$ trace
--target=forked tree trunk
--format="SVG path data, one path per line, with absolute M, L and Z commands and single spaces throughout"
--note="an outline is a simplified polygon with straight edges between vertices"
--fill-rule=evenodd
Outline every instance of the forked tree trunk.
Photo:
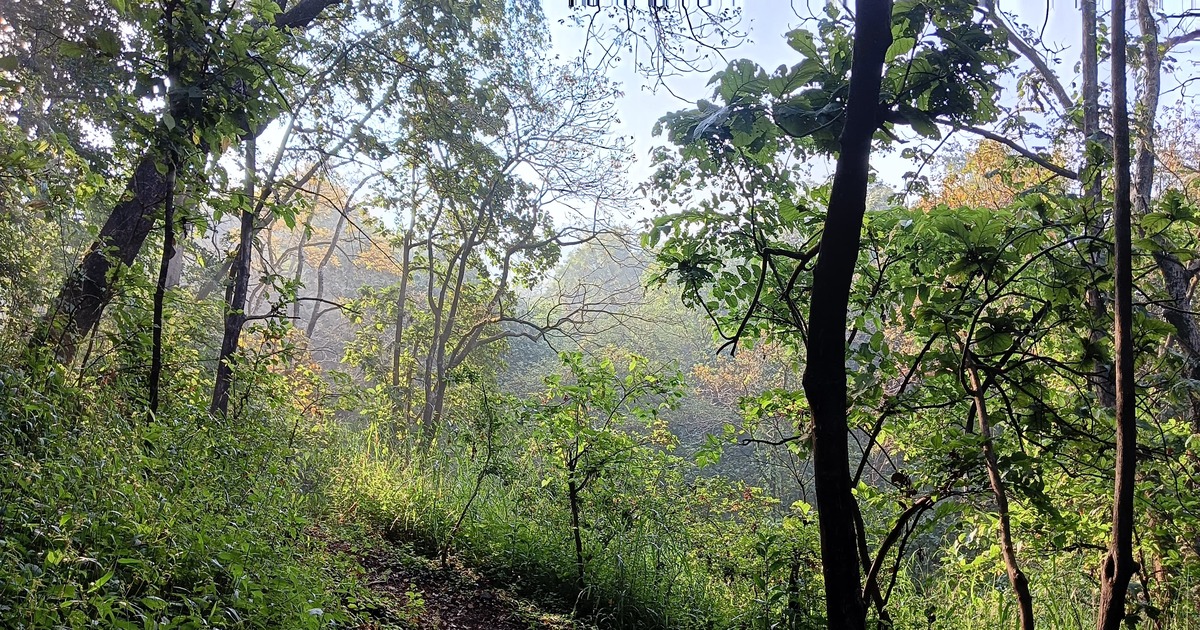
M 1136 469 L 1135 371 L 1132 335 L 1132 294 L 1130 148 L 1129 125 L 1126 97 L 1126 0 L 1114 0 L 1112 10 L 1111 46 L 1114 177 L 1115 308 L 1116 380 L 1116 452 L 1111 540 L 1101 571 L 1100 585 L 1101 589 L 1097 624 L 1098 630 L 1119 630 L 1124 619 L 1127 589 L 1135 569 L 1133 552 L 1134 508 L 1134 492 Z
M 316 268 L 317 284 L 314 304 L 309 321 L 305 330 L 306 337 L 311 339 L 319 320 L 329 309 L 322 309 L 325 291 L 325 271 L 336 252 L 344 226 L 347 221 L 347 214 L 351 211 L 348 203 L 340 212 L 335 228 L 325 253 Z
M 859 250 L 868 183 L 872 138 L 880 123 L 879 99 L 885 52 L 891 44 L 891 3 L 887 0 L 856 0 L 854 47 L 848 98 L 836 169 L 810 297 L 809 343 L 803 383 L 813 417 L 813 454 L 828 627 L 833 630 L 863 630 L 867 620 L 860 582 L 855 517 L 856 505 L 851 486 L 848 451 L 846 343 L 849 294 Z

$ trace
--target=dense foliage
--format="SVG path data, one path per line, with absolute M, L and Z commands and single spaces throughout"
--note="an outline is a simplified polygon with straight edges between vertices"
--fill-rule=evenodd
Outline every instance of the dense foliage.
M 1195 113 L 1187 92 L 1193 13 L 1169 16 L 1146 2 L 1098 17 L 1095 2 L 1081 2 L 1080 65 L 1064 65 L 1052 36 L 990 2 L 830 1 L 783 35 L 795 57 L 771 71 L 748 58 L 705 69 L 705 56 L 742 50 L 741 11 L 582 5 L 549 21 L 537 0 L 446 0 L 436 2 L 37 0 L 0 5 L 0 627 L 33 628 L 462 628 L 455 609 L 476 611 L 475 623 L 601 628 L 1190 628 L 1200 624 L 1200 318 L 1194 297 L 1200 221 Z M 659 85 L 672 73 L 712 71 L 709 96 L 678 112 L 658 111 L 647 181 L 631 181 L 631 139 L 619 134 L 625 92 L 613 78 L 626 64 Z M 551 46 L 551 35 L 579 38 L 577 58 Z M 507 605 L 511 619 L 478 619 Z

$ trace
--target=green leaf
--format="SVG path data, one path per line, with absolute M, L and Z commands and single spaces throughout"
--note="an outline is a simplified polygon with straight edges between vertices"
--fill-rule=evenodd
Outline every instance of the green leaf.
M 885 62 L 890 63 L 898 57 L 906 54 L 915 48 L 916 39 L 912 37 L 902 37 L 894 40 L 885 53 Z
M 66 57 L 77 58 L 84 56 L 86 49 L 82 44 L 71 41 L 64 41 L 59 44 L 59 52 Z
M 97 48 L 110 57 L 115 57 L 119 55 L 121 51 L 121 43 L 114 33 L 107 31 L 100 31 L 96 36 Z
M 102 576 L 92 583 L 88 590 L 88 593 L 93 593 L 101 588 L 114 576 L 114 572 L 111 569 Z
M 764 87 L 764 73 L 758 65 L 751 61 L 743 59 L 732 62 L 721 76 L 719 92 L 727 104 L 739 100 L 739 97 L 753 97 L 761 94 Z
M 787 226 L 795 226 L 800 224 L 803 217 L 801 211 L 792 200 L 786 197 L 782 197 L 778 199 L 779 207 L 779 214 L 781 222 Z
M 788 33 L 788 45 L 795 50 L 808 58 L 817 59 L 820 55 L 815 43 L 814 35 L 809 31 L 802 29 L 797 29 Z
M 140 599 L 141 603 L 151 610 L 158 611 L 164 610 L 169 605 L 166 601 L 158 597 L 152 596 L 148 596 Z

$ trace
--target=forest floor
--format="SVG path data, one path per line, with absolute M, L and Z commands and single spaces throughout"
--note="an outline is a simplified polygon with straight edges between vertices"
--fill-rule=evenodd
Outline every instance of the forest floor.
M 370 590 L 370 598 L 361 605 L 370 618 L 359 630 L 586 630 L 593 627 L 565 616 L 548 613 L 529 600 L 516 595 L 501 585 L 495 584 L 478 572 L 451 559 L 446 568 L 437 560 L 413 554 L 398 543 L 393 543 L 376 534 L 358 533 L 350 537 L 325 533 L 318 536 L 330 550 L 351 559 L 362 571 L 360 577 Z

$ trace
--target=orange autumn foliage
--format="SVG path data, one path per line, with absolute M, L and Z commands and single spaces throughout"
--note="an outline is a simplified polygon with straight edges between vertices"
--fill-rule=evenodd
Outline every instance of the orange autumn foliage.
M 985 140 L 968 149 L 963 165 L 949 165 L 937 179 L 932 191 L 921 198 L 916 204 L 918 208 L 927 209 L 941 205 L 953 207 L 967 206 L 1000 209 L 1007 206 L 1022 192 L 1044 183 L 1056 181 L 1052 173 L 1017 156 L 999 143 Z

